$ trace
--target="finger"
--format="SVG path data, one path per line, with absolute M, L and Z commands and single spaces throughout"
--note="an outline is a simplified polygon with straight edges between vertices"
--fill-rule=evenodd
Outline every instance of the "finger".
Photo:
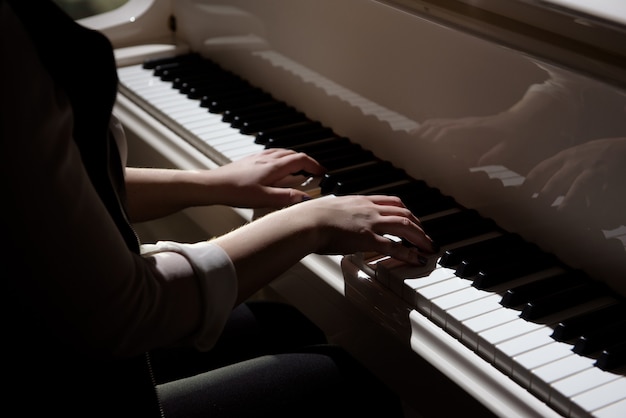
M 408 247 L 397 241 L 391 240 L 381 236 L 377 236 L 376 239 L 378 247 L 377 253 L 389 256 L 397 260 L 416 265 L 424 265 L 428 262 L 428 258 L 416 247 Z
M 375 232 L 382 234 L 391 234 L 402 238 L 421 250 L 429 253 L 433 253 L 437 251 L 437 247 L 429 236 L 425 232 L 419 223 L 415 222 L 411 219 L 403 216 L 385 216 L 375 228 Z
M 267 197 L 267 201 L 266 206 L 274 208 L 281 208 L 293 205 L 310 199 L 308 194 L 299 190 L 291 188 L 265 187 L 265 194 Z
M 296 173 L 304 171 L 313 175 L 322 175 L 326 171 L 316 160 L 304 153 L 294 153 L 281 156 L 281 166 L 289 173 Z

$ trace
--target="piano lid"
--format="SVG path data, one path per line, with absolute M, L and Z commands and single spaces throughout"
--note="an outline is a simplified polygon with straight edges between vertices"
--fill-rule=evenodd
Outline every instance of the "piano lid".
M 593 75 L 626 87 L 626 76 L 623 63 L 626 59 L 626 3 L 620 0 L 600 0 L 596 1 L 574 0 L 378 0 L 415 13 L 430 17 L 448 25 L 452 24 L 460 29 L 560 65 Z

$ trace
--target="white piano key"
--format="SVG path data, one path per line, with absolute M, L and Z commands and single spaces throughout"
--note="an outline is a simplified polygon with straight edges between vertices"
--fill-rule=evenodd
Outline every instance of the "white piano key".
M 572 408 L 569 416 L 576 418 L 583 418 L 587 416 L 587 411 L 594 411 L 605 407 L 624 399 L 626 396 L 626 377 L 623 376 L 619 378 L 597 387 L 573 398 L 572 399 Z
M 583 356 L 571 352 L 568 356 L 539 367 L 531 371 L 531 379 L 529 389 L 543 399 L 549 399 L 552 391 L 552 386 L 555 382 L 590 368 L 594 367 L 595 359 Z
M 417 290 L 430 285 L 455 277 L 453 269 L 438 267 L 428 274 L 413 276 L 415 278 L 406 278 L 412 276 L 406 276 L 402 274 L 405 272 L 394 272 L 390 277 L 390 288 L 395 280 L 403 284 L 402 294 L 404 299 L 415 306 L 417 305 Z M 420 270 L 416 270 L 413 272 L 420 272 Z M 424 274 L 423 269 L 420 273 Z
M 626 398 L 607 406 L 594 411 L 593 412 L 593 416 L 596 418 L 623 418 L 626 410 Z
M 572 345 L 555 341 L 533 350 L 528 351 L 520 355 L 513 358 L 512 378 L 527 388 L 531 386 L 532 370 L 567 357 L 571 354 L 571 349 Z
M 478 338 L 478 350 L 480 354 L 491 362 L 495 364 L 495 347 L 499 344 L 508 340 L 519 337 L 537 330 L 543 327 L 543 325 L 530 322 L 518 317 L 517 318 L 498 326 L 493 327 L 479 333 Z
M 417 307 L 428 316 L 431 310 L 431 301 L 435 298 L 439 297 L 443 295 L 449 294 L 468 287 L 472 284 L 470 281 L 455 276 L 448 279 L 426 287 L 416 290 L 417 302 L 418 300 Z
M 213 128 L 216 126 L 223 126 L 224 122 L 211 117 L 212 115 L 207 112 L 202 115 L 197 115 L 196 120 L 191 120 L 184 122 L 184 127 L 194 133 L 201 132 L 205 129 Z M 206 115 L 208 117 L 202 117 Z
M 192 131 L 195 135 L 202 139 L 209 139 L 220 135 L 223 133 L 228 133 L 237 132 L 237 131 L 221 122 L 219 123 L 209 120 L 205 125 L 197 128 Z
M 550 393 L 550 404 L 559 410 L 564 411 L 569 411 L 571 406 L 571 401 L 574 397 L 585 393 L 623 376 L 618 375 L 613 373 L 604 371 L 596 367 L 592 367 L 557 381 L 552 385 L 552 389 Z
M 487 297 L 449 310 L 446 317 L 446 322 L 445 329 L 453 335 L 460 339 L 462 333 L 462 325 L 465 320 L 481 315 L 485 313 L 499 308 L 500 295 L 494 294 Z
M 405 284 L 405 279 L 417 279 L 421 280 L 420 286 L 427 282 L 423 279 L 428 278 L 433 281 L 436 281 L 440 274 L 445 274 L 449 277 L 453 277 L 454 273 L 453 269 L 445 273 L 441 272 L 442 267 L 436 264 L 434 269 L 426 266 L 417 266 L 404 263 L 399 263 L 389 260 L 377 264 L 376 269 L 376 274 L 379 281 L 386 283 L 392 292 L 402 297 L 404 296 Z M 412 301 L 413 295 L 412 291 L 410 301 Z
M 478 350 L 479 337 L 480 333 L 484 331 L 512 321 L 519 317 L 519 311 L 507 308 L 501 307 L 469 319 L 463 322 L 461 330 L 461 337 L 464 343 L 474 350 Z
M 531 332 L 508 340 L 495 346 L 495 364 L 507 374 L 511 374 L 513 365 L 513 358 L 518 355 L 545 345 L 554 341 L 550 336 L 553 329 L 543 326 Z
M 227 156 L 231 161 L 235 161 L 245 157 L 251 155 L 258 153 L 265 149 L 264 145 L 256 144 L 252 143 L 242 148 L 235 150 L 230 151 Z
M 471 286 L 467 287 L 452 293 L 436 298 L 431 301 L 431 310 L 430 314 L 432 320 L 440 324 L 445 324 L 445 318 L 447 311 L 453 308 L 492 295 L 489 292 L 483 291 Z

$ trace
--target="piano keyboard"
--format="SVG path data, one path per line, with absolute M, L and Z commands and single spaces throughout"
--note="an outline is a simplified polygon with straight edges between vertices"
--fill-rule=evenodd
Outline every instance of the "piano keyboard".
M 212 160 L 224 164 L 271 147 L 289 148 L 310 154 L 329 170 L 314 191 L 320 194 L 386 193 L 400 196 L 414 213 L 422 219 L 425 231 L 441 246 L 440 256 L 425 268 L 403 265 L 386 257 L 357 255 L 346 258 L 363 276 L 397 296 L 411 310 L 410 321 L 415 328 L 424 317 L 559 413 L 570 417 L 626 417 L 626 302 L 580 272 L 574 271 L 518 236 L 508 233 L 473 210 L 461 207 L 454 200 L 416 179 L 324 126 L 211 62 L 192 54 L 119 68 L 120 91 L 137 102 Z M 413 336 L 411 345 L 421 344 Z

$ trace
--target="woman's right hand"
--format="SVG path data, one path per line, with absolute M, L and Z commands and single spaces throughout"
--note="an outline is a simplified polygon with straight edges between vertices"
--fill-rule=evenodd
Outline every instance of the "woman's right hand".
M 268 214 L 235 230 L 214 239 L 214 243 L 222 247 L 231 259 L 238 276 L 238 302 L 244 300 L 311 253 L 326 254 L 350 254 L 360 252 L 374 252 L 416 265 L 424 265 L 427 261 L 426 256 L 436 252 L 432 242 L 424 232 L 419 221 L 403 204 L 399 198 L 391 196 L 345 196 L 337 197 L 327 196 L 296 204 Z M 401 238 L 414 245 L 407 245 L 385 237 L 385 233 Z
M 375 196 L 354 196 L 326 197 L 296 205 L 293 210 L 306 210 L 307 215 L 312 217 L 311 221 L 317 225 L 318 245 L 313 251 L 322 254 L 349 254 L 357 252 L 375 252 L 413 264 L 423 264 L 427 256 L 435 251 L 433 242 L 425 233 L 419 220 L 404 205 L 398 197 L 382 195 Z M 383 235 L 392 235 L 410 242 L 414 246 L 408 246 L 398 241 L 387 238 Z

